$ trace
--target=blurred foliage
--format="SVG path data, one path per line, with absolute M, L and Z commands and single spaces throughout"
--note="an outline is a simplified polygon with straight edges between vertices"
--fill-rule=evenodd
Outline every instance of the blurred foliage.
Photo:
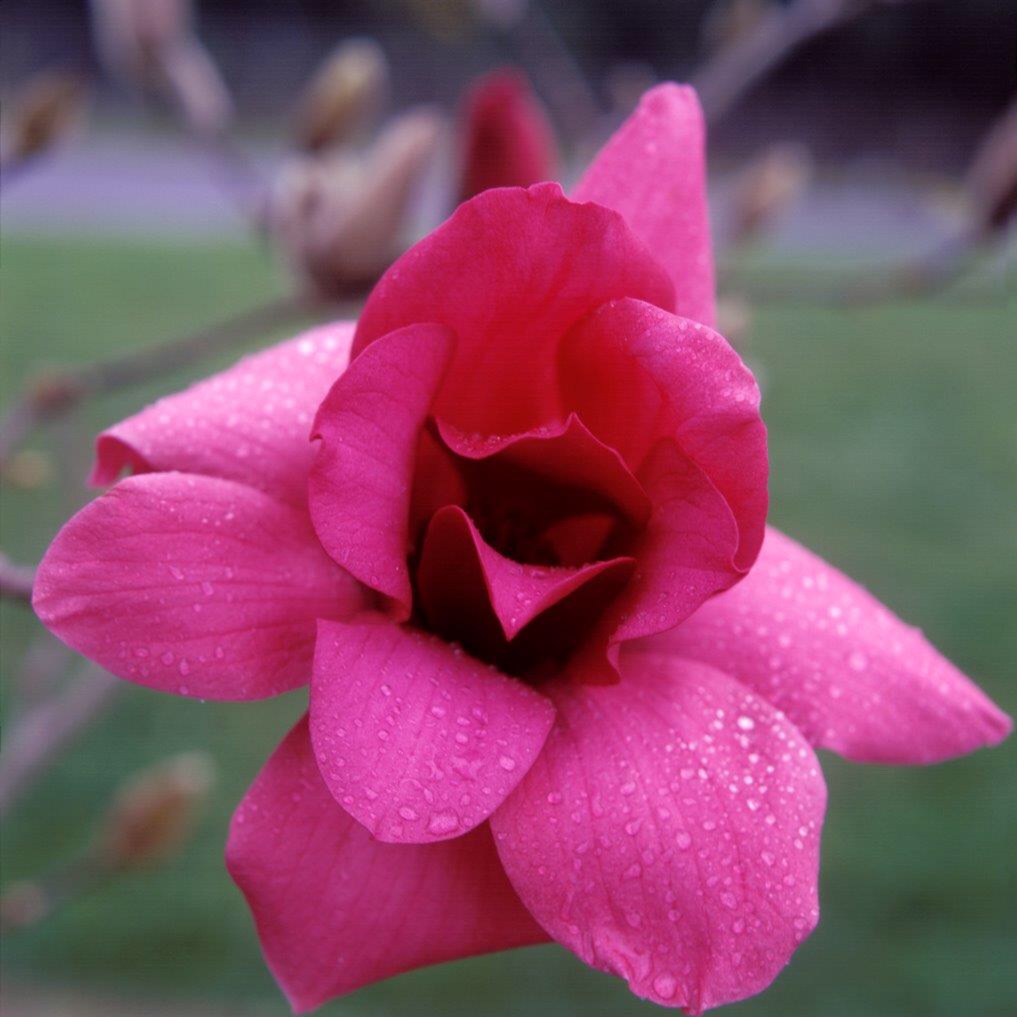
M 1017 534 L 1012 385 L 1017 375 L 1017 300 L 988 302 L 963 291 L 924 302 L 864 308 L 757 307 L 746 355 L 761 376 L 771 437 L 773 520 L 862 581 L 929 636 L 1012 713 L 1017 710 L 1014 664 L 1017 659 Z M 832 796 L 823 849 L 821 926 L 769 992 L 730 1011 L 743 1017 L 796 1014 L 802 1017 L 1007 1017 L 1017 1011 L 1013 907 L 1017 740 L 1001 748 L 927 770 L 860 767 L 823 756 Z M 221 778 L 194 840 L 162 869 L 126 874 L 36 928 L 8 936 L 3 945 L 8 978 L 177 1000 L 217 1000 L 265 1016 L 289 1013 L 262 963 L 248 913 L 221 862 L 231 809 L 273 746 L 302 708 L 302 694 L 251 704 L 202 704 L 131 687 L 16 809 L 3 830 L 4 880 L 34 876 L 80 848 L 90 834 L 95 816 L 124 775 L 181 751 L 203 748 L 212 755 Z M 9 238 L 3 240 L 2 392 L 6 400 L 41 354 L 57 362 L 79 362 L 196 327 L 283 291 L 284 281 L 265 256 L 238 244 L 154 245 L 90 238 L 63 241 Z M 366 1015 L 427 1012 L 492 1017 L 646 1014 L 660 1011 L 629 996 L 621 982 L 589 971 L 561 949 L 542 947 L 410 973 L 323 1008 L 324 1015 Z M 37 557 L 71 507 L 59 490 L 59 472 L 45 487 L 4 492 L 2 544 L 21 562 Z M 83 476 L 92 432 L 187 379 L 167 376 L 156 385 L 95 403 L 71 428 Z M 3 605 L 4 687 L 37 626 L 22 607 Z M 766 270 L 787 281 L 801 266 L 763 261 Z M 39 453 L 55 454 L 51 434 L 32 444 Z

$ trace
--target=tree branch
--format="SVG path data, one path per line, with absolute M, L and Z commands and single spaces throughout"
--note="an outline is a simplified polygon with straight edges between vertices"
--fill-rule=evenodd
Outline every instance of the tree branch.
M 52 763 L 63 748 L 103 710 L 123 683 L 110 673 L 96 666 L 89 666 L 83 674 L 58 695 L 25 713 L 8 734 L 0 755 L 0 816 L 4 815 L 31 783 L 34 777 Z
M 790 5 L 777 7 L 762 16 L 753 28 L 717 53 L 692 79 L 701 101 L 707 121 L 711 123 L 721 120 L 743 95 L 805 43 L 856 17 L 876 4 L 879 0 L 795 0 Z
M 80 367 L 39 376 L 15 402 L 0 422 L 0 465 L 6 463 L 14 450 L 41 424 L 63 415 L 86 398 L 121 389 L 187 366 L 202 358 L 225 350 L 307 314 L 315 307 L 309 297 L 289 294 L 184 336 Z
M 4 554 L 0 552 L 0 597 L 5 599 L 20 600 L 26 602 L 31 602 L 34 573 L 34 569 L 29 566 L 22 566 L 14 564 Z

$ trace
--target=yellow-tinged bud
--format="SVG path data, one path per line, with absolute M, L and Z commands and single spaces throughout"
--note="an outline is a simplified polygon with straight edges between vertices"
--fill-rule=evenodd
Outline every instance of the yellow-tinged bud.
M 213 783 L 214 769 L 211 758 L 201 751 L 180 754 L 136 775 L 121 788 L 104 818 L 96 846 L 95 859 L 108 869 L 116 871 L 135 868 L 160 862 L 181 846 L 192 830 L 200 809 Z
M 298 148 L 314 152 L 349 140 L 372 123 L 380 111 L 388 85 L 388 64 L 380 47 L 371 39 L 351 39 L 340 44 L 325 61 L 314 76 L 298 101 L 294 127 L 294 138 Z
M 4 120 L 3 161 L 5 165 L 20 163 L 44 153 L 67 138 L 79 124 L 84 114 L 87 96 L 87 86 L 83 78 L 76 74 L 60 71 L 47 71 L 32 77 L 12 99 L 9 116 Z
M 732 217 L 732 238 L 737 244 L 752 239 L 775 222 L 782 215 L 787 212 L 804 191 L 810 179 L 812 170 L 810 153 L 803 145 L 791 143 L 771 145 L 742 172 L 734 190 Z
M 294 266 L 317 294 L 334 300 L 360 291 L 373 283 L 406 246 L 412 200 L 436 150 L 443 126 L 440 118 L 428 109 L 417 109 L 394 119 L 365 154 L 337 153 L 296 159 L 281 172 L 272 196 L 270 217 L 275 235 Z

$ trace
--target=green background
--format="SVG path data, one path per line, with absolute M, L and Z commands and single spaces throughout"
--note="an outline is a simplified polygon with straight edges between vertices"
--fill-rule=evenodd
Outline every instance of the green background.
M 772 520 L 858 579 L 930 638 L 1012 713 L 1017 711 L 1017 478 L 1015 405 L 1017 301 L 983 280 L 932 299 L 862 308 L 759 305 L 745 354 L 760 376 L 771 439 Z M 862 767 L 822 754 L 831 792 L 823 849 L 821 924 L 768 993 L 731 1009 L 744 1017 L 1008 1017 L 1017 1012 L 1015 740 L 998 749 L 924 770 Z M 288 1012 L 263 964 L 245 906 L 224 871 L 221 856 L 230 810 L 303 703 L 301 693 L 270 702 L 226 706 L 179 700 L 129 686 L 103 716 L 13 810 L 3 832 L 4 881 L 43 874 L 80 851 L 110 794 L 125 775 L 179 751 L 203 747 L 215 757 L 220 779 L 194 839 L 162 868 L 124 876 L 72 904 L 39 926 L 4 937 L 6 976 L 19 983 L 81 987 L 144 999 L 212 1002 L 261 1016 Z M 29 371 L 42 365 L 82 362 L 205 325 L 284 291 L 284 279 L 264 255 L 238 243 L 150 243 L 92 238 L 68 240 L 9 237 L 3 240 L 2 394 L 5 403 Z M 557 947 L 542 947 L 452 964 L 399 977 L 324 1007 L 324 1014 L 619 1015 L 655 1012 L 628 994 L 621 982 L 591 971 Z M 76 477 L 59 478 L 33 491 L 3 489 L 2 548 L 19 561 L 35 561 L 76 500 L 87 498 Z M 83 475 L 93 432 L 188 380 L 179 374 L 92 404 L 62 438 L 76 446 Z M 26 609 L 4 603 L 2 618 L 4 686 L 38 627 Z M 792 285 L 803 266 L 756 257 L 740 271 Z M 51 451 L 53 435 L 41 435 L 28 447 Z M 819 266 L 836 277 L 837 264 Z

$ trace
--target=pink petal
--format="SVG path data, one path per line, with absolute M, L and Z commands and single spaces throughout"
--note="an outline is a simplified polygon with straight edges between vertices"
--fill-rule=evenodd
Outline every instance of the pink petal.
M 545 426 L 518 434 L 499 436 L 467 435 L 444 421 L 437 421 L 439 434 L 447 447 L 457 455 L 472 460 L 496 459 L 527 470 L 558 485 L 586 491 L 612 503 L 636 525 L 641 525 L 649 515 L 650 503 L 641 486 L 617 451 L 601 442 L 574 413 L 562 423 Z
M 705 127 L 699 102 L 694 89 L 669 83 L 657 86 L 644 95 L 637 109 L 604 146 L 578 184 L 574 196 L 577 201 L 592 201 L 620 212 L 630 226 L 671 274 L 676 294 L 676 313 L 707 325 L 714 324 L 714 272 L 706 194 Z
M 235 813 L 226 851 L 228 869 L 251 907 L 268 964 L 296 1012 L 309 1011 L 329 999 L 406 970 L 462 957 L 541 942 L 547 938 L 518 900 L 502 870 L 486 825 L 454 841 L 428 845 L 385 845 L 374 839 L 333 800 L 317 771 L 304 718 L 271 756 Z
M 511 640 L 534 619 L 606 571 L 617 570 L 630 571 L 633 561 L 625 557 L 596 562 L 580 567 L 546 567 L 518 563 L 498 553 L 485 542 L 465 512 L 457 506 L 448 506 L 433 516 L 423 546 L 418 577 L 422 610 L 434 628 L 444 630 L 440 620 L 450 614 L 470 614 L 471 604 L 492 610 L 506 639 Z
M 464 201 L 489 188 L 517 186 L 524 187 L 556 177 L 555 138 L 546 113 L 523 75 L 510 69 L 501 69 L 480 78 L 471 85 L 465 108 L 459 201 Z
M 361 582 L 395 600 L 403 618 L 408 617 L 413 596 L 405 563 L 410 541 L 410 501 L 419 433 L 453 351 L 454 339 L 447 329 L 432 325 L 419 325 L 398 330 L 357 357 L 323 400 L 315 420 L 312 437 L 319 443 L 309 477 L 309 504 L 318 537 L 331 556 Z
M 770 983 L 817 921 L 817 877 L 825 788 L 817 760 L 799 732 L 778 712 L 732 679 L 696 663 L 628 651 L 622 655 L 622 681 L 616 685 L 557 683 L 551 694 L 559 713 L 538 762 L 491 820 L 498 851 L 510 879 L 527 908 L 554 937 L 590 965 L 624 977 L 636 995 L 693 1013 L 757 993 Z
M 37 571 L 34 604 L 38 616 L 62 641 L 121 677 L 160 690 L 217 700 L 244 700 L 274 695 L 306 683 L 310 676 L 317 617 L 343 618 L 361 609 L 364 600 L 357 584 L 327 557 L 316 540 L 307 515 L 245 485 L 215 478 L 175 473 L 160 473 L 128 478 L 82 509 L 58 533 Z
M 769 527 L 760 557 L 750 574 L 737 586 L 705 605 L 680 627 L 653 640 L 651 645 L 722 668 L 786 713 L 813 743 L 858 761 L 911 764 L 936 762 L 1002 741 L 1013 727 L 1009 718 L 927 642 L 920 631 L 903 623 L 856 583 L 784 535 Z
M 630 295 L 664 307 L 674 306 L 671 281 L 617 214 L 594 205 L 579 205 L 567 200 L 557 184 L 540 184 L 526 190 L 510 188 L 487 191 L 461 206 L 448 221 L 397 260 L 374 289 L 357 326 L 353 356 L 390 331 L 416 322 L 435 322 L 452 328 L 458 339 L 456 356 L 436 406 L 436 414 L 465 431 L 517 434 L 559 416 L 554 357 L 556 340 L 578 320 L 606 301 Z
M 702 471 L 670 441 L 662 441 L 652 450 L 638 474 L 654 505 L 652 517 L 629 551 L 639 564 L 632 580 L 611 607 L 601 625 L 602 638 L 593 640 L 593 649 L 599 654 L 608 643 L 609 661 L 615 663 L 618 643 L 667 630 L 684 620 L 713 595 L 732 586 L 741 576 L 732 564 L 738 541 L 738 531 L 729 507 Z M 594 658 L 587 658 L 580 667 L 598 668 Z
M 102 485 L 111 484 L 126 466 L 136 473 L 175 470 L 241 481 L 292 505 L 306 505 L 307 474 L 313 453 L 307 439 L 314 413 L 333 381 L 347 367 L 354 323 L 340 322 L 318 328 L 240 361 L 237 365 L 178 394 L 171 395 L 102 433 L 97 440 L 97 456 L 91 482 Z
M 743 572 L 752 565 L 762 541 L 768 502 L 766 430 L 759 413 L 759 390 L 750 371 L 726 341 L 710 329 L 633 299 L 607 304 L 578 326 L 564 341 L 560 353 L 563 392 L 566 403 L 604 443 L 618 450 L 632 466 L 637 464 L 659 437 L 673 437 L 728 501 L 739 527 L 739 545 L 734 564 Z
M 458 837 L 484 821 L 518 783 L 540 751 L 555 716 L 550 702 L 531 688 L 490 668 L 437 638 L 388 623 L 347 624 L 322 622 L 319 631 L 311 693 L 311 732 L 324 780 L 340 803 L 381 841 L 420 843 Z

